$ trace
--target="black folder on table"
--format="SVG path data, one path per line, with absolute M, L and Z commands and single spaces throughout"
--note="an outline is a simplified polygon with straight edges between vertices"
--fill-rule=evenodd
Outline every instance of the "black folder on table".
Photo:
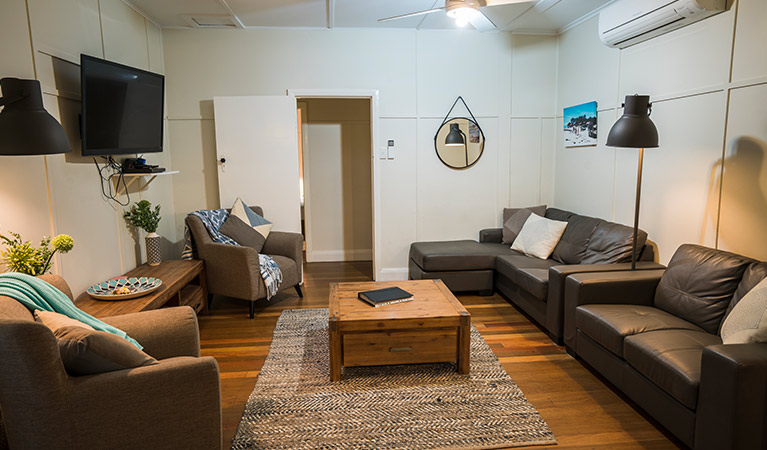
M 413 295 L 410 293 L 398 287 L 390 287 L 392 288 L 387 288 L 368 291 L 358 293 L 358 298 L 376 307 L 397 303 L 411 301 L 413 300 Z

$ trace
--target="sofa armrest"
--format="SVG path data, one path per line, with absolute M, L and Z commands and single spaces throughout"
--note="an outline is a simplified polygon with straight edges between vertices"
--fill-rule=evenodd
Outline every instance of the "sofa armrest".
M 250 300 L 256 300 L 265 296 L 265 290 L 260 273 L 260 267 L 258 253 L 255 249 L 250 247 L 215 243 L 206 243 L 197 247 L 199 257 L 204 260 L 209 293 Z
M 588 304 L 621 304 L 652 305 L 656 288 L 665 270 L 640 270 L 638 271 L 606 272 L 598 272 L 575 274 L 566 278 L 565 285 L 563 318 L 564 322 L 564 342 L 566 346 L 574 350 L 576 349 L 575 311 L 578 306 Z
M 565 281 L 571 275 L 580 273 L 609 272 L 629 271 L 631 267 L 631 263 L 617 263 L 615 264 L 584 264 L 564 265 L 554 266 L 549 268 L 547 301 L 546 326 L 551 336 L 558 344 L 562 344 L 564 325 L 564 303 Z M 665 266 L 652 262 L 638 262 L 636 266 L 637 270 L 652 270 L 665 269 Z
M 480 230 L 479 235 L 479 243 L 502 243 L 502 228 L 490 228 L 486 229 Z
M 110 317 L 102 319 L 107 323 L 125 331 L 129 336 L 137 340 L 144 347 L 143 351 L 157 359 L 162 359 L 180 356 L 200 357 L 200 343 L 197 317 L 193 309 L 188 306 L 181 306 Z
M 218 365 L 213 357 L 179 357 L 164 360 L 152 365 L 94 375 L 71 378 L 69 389 L 69 411 L 58 413 L 67 415 L 76 430 L 77 442 L 71 448 L 178 448 L 219 449 L 222 444 L 221 396 Z
M 701 377 L 695 429 L 695 449 L 746 449 L 767 448 L 767 370 L 767 343 L 716 345 L 704 348 L 701 364 Z
M 303 245 L 303 236 L 299 233 L 272 231 L 268 236 L 262 250 L 264 254 L 285 256 L 295 261 L 298 269 L 298 280 L 302 281 Z

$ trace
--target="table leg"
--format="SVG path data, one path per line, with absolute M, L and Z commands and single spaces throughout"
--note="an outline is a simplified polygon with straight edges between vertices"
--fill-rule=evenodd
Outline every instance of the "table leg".
M 341 381 L 342 344 L 342 336 L 338 329 L 338 323 L 335 318 L 331 318 L 329 322 L 329 357 L 330 375 L 331 381 Z
M 470 335 L 471 331 L 470 324 L 470 316 L 461 316 L 461 324 L 458 330 L 458 343 L 457 368 L 459 373 L 464 374 L 470 374 Z

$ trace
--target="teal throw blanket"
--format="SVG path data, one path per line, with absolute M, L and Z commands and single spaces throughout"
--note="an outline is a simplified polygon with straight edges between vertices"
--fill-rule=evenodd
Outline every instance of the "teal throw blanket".
M 42 310 L 60 313 L 89 325 L 96 330 L 112 333 L 127 340 L 141 350 L 143 348 L 137 341 L 129 337 L 125 332 L 91 316 L 77 308 L 68 296 L 50 284 L 36 277 L 21 273 L 13 272 L 0 273 L 0 295 L 7 296 L 18 301 L 31 310 Z

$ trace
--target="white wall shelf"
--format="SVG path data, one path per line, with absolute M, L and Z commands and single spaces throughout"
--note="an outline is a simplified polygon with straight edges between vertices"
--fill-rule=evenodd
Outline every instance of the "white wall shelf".
M 167 172 L 151 173 L 124 173 L 122 176 L 127 179 L 124 184 L 124 189 L 120 189 L 119 182 L 119 177 L 112 178 L 115 180 L 115 188 L 118 196 L 123 194 L 133 185 L 137 182 L 139 183 L 139 191 L 144 190 L 159 176 L 171 175 L 181 173 L 178 171 L 165 171 Z M 145 180 L 144 177 L 150 177 Z

